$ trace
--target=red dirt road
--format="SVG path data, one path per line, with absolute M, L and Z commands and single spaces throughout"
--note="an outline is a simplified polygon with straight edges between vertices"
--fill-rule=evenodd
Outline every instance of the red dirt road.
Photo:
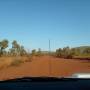
M 32 62 L 26 62 L 22 64 L 21 65 L 16 67 L 14 66 L 15 67 L 10 67 L 0 70 L 0 80 L 2 80 L 21 77 L 36 76 L 53 76 L 57 77 L 56 76 L 60 77 L 64 77 L 72 75 L 74 73 L 81 73 L 85 72 L 87 73 L 89 72 L 90 74 L 90 62 L 84 61 L 75 60 L 63 59 L 52 57 L 47 56 L 43 56 L 41 57 L 37 57 L 33 58 Z

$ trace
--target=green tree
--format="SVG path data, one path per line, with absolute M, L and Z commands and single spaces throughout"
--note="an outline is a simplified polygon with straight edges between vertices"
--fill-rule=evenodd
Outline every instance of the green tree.
M 0 54 L 3 55 L 3 53 L 4 53 L 6 48 L 8 47 L 8 43 L 9 43 L 7 39 L 5 39 L 1 41 L 0 44 Z
M 56 50 L 56 56 L 58 57 L 62 57 L 62 49 L 60 48 Z
M 69 58 L 67 59 L 72 58 L 73 58 L 73 53 L 69 47 L 64 47 L 63 50 L 63 57 L 65 58 Z
M 41 56 L 42 54 L 40 47 L 37 52 L 37 56 Z
M 15 39 L 12 43 L 12 49 L 14 49 L 15 56 L 16 55 L 20 55 L 20 46 Z
M 31 53 L 32 55 L 36 55 L 36 50 L 34 48 Z
M 86 49 L 82 52 L 85 54 L 90 54 L 90 47 L 89 47 L 85 48 Z
M 24 46 L 21 46 L 20 49 L 20 55 L 22 56 L 27 54 L 26 49 L 25 51 Z
M 10 56 L 14 56 L 15 54 L 15 50 L 16 49 L 13 48 L 9 49 L 9 54 Z
M 60 48 L 56 50 L 56 55 L 57 57 L 66 58 L 72 58 L 73 57 L 73 53 L 69 47 L 65 47 L 62 49 Z

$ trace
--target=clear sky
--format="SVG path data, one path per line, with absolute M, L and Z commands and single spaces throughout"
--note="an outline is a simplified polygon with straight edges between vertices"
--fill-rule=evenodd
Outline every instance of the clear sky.
M 51 42 L 51 49 L 54 50 L 57 48 L 66 46 L 70 46 L 71 47 L 85 45 L 85 46 L 90 45 L 90 0 L 0 0 L 0 40 L 5 39 L 5 38 L 9 40 L 10 42 L 10 44 L 13 40 L 17 40 L 20 44 L 24 45 L 26 49 L 40 48 L 44 50 L 48 50 L 48 41 L 50 38 Z

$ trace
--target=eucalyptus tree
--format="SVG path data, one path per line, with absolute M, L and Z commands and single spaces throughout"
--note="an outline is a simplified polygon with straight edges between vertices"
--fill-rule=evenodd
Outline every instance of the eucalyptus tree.
M 0 55 L 4 55 L 2 54 L 6 51 L 5 50 L 8 46 L 9 41 L 6 39 L 5 39 L 1 41 L 0 44 Z
M 15 54 L 16 55 L 20 55 L 20 46 L 15 39 L 12 43 L 12 48 Z

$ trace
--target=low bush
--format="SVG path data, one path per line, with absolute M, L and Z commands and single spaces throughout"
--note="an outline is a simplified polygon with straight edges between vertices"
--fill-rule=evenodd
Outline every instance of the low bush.
M 23 64 L 23 61 L 19 59 L 15 59 L 11 62 L 10 66 L 19 66 L 22 62 Z

